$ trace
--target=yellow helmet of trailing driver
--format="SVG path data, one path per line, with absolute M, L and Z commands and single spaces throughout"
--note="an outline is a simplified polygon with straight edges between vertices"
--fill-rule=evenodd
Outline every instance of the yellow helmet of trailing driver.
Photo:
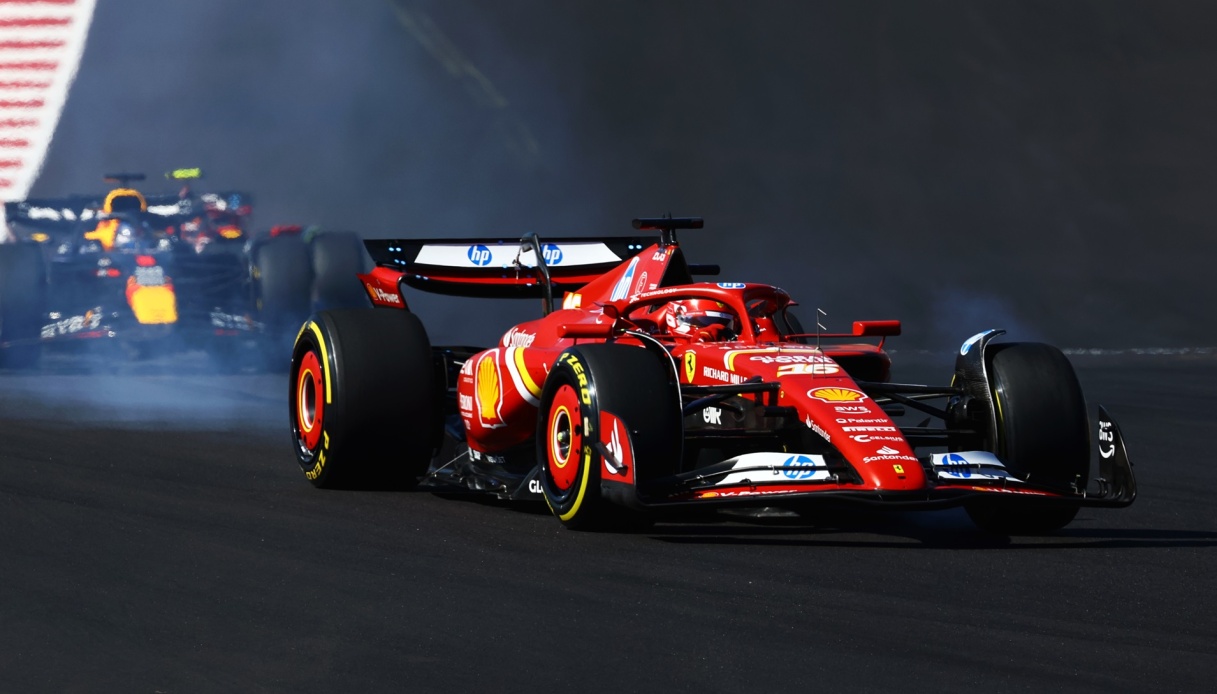
M 103 212 L 108 214 L 116 212 L 133 212 L 137 210 L 141 212 L 147 212 L 147 202 L 143 195 L 135 189 L 127 188 L 116 188 L 108 193 L 103 203 Z

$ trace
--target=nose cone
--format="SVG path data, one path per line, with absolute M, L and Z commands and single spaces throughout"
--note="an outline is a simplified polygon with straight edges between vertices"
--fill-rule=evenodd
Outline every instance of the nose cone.
M 799 411 L 802 421 L 836 448 L 855 469 L 869 488 L 907 491 L 924 487 L 926 482 L 923 470 L 912 449 L 896 425 L 877 403 L 843 373 L 833 377 L 822 377 L 811 375 L 792 376 L 781 379 L 780 404 L 794 407 Z
M 701 384 L 743 383 L 754 378 L 780 384 L 778 405 L 795 408 L 800 421 L 834 446 L 858 473 L 867 489 L 905 491 L 925 488 L 925 475 L 910 446 L 892 420 L 873 399 L 861 390 L 840 364 L 814 347 L 801 345 L 749 346 L 701 344 L 672 352 L 681 367 L 682 382 Z

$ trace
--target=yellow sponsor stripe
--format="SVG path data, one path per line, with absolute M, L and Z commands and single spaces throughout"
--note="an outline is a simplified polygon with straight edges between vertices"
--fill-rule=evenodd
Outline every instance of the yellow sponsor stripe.
M 764 355 L 768 354 L 791 355 L 823 354 L 820 349 L 802 346 L 800 347 L 786 346 L 788 347 L 760 348 L 733 350 L 729 351 L 726 355 L 724 361 L 727 370 L 734 371 L 734 362 L 736 357 L 742 355 Z
M 734 371 L 734 363 L 736 356 L 743 354 L 760 354 L 781 353 L 781 348 L 759 348 L 757 349 L 746 349 L 729 351 L 726 356 L 724 362 L 727 370 Z M 789 352 L 796 352 L 799 350 L 793 349 L 788 349 Z
M 516 366 L 522 383 L 527 391 L 534 397 L 539 397 L 541 394 L 541 389 L 530 376 L 525 363 L 523 349 L 515 348 L 514 361 Z

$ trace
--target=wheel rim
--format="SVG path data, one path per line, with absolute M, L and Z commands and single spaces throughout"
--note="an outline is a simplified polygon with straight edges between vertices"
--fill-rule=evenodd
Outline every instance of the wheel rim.
M 324 414 L 324 390 L 322 380 L 322 367 L 316 353 L 310 349 L 302 358 L 297 376 L 296 397 L 296 423 L 299 441 L 304 451 L 314 451 L 320 441 Z
M 582 447 L 582 423 L 577 392 L 569 385 L 563 385 L 556 392 L 550 406 L 547 429 L 547 468 L 554 485 L 559 492 L 567 492 L 573 487 L 578 477 L 579 467 L 579 458 Z

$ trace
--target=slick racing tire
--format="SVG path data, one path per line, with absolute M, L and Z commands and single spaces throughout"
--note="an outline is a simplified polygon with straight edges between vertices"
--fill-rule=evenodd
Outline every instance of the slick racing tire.
M 268 369 L 281 371 L 288 361 L 291 338 L 311 312 L 311 298 L 313 275 L 309 249 L 302 239 L 295 236 L 281 236 L 268 239 L 255 248 L 253 274 L 256 280 L 257 304 L 264 332 L 263 350 Z
M 427 470 L 440 432 L 441 387 L 424 327 L 413 313 L 368 308 L 318 312 L 304 323 L 292 352 L 289 385 L 290 423 L 296 457 L 306 477 L 317 487 L 399 489 L 412 487 Z
M 614 488 L 633 497 L 612 499 L 605 480 L 614 476 L 602 452 L 612 451 L 633 475 L 635 488 L 645 488 L 647 482 L 676 472 L 682 452 L 683 428 L 678 387 L 669 364 L 643 347 L 608 344 L 591 344 L 570 348 L 558 358 L 546 380 L 541 399 L 537 435 L 541 485 L 547 505 L 566 527 L 581 530 L 635 531 L 649 526 L 653 520 L 641 510 L 624 505 L 638 498 L 625 482 L 615 482 Z M 621 421 L 609 430 L 604 413 Z
M 1047 344 L 1031 343 L 993 344 L 988 353 L 990 382 L 995 405 L 997 426 L 993 451 L 1015 475 L 1032 483 L 1057 489 L 1066 494 L 1085 487 L 1089 472 L 1089 427 L 1083 394 L 1071 364 L 1061 351 Z M 1058 530 L 1073 521 L 1080 506 L 1066 502 L 1003 497 L 977 500 L 967 505 L 966 510 L 975 523 L 986 531 L 1007 535 L 1040 534 Z
M 41 357 L 42 347 L 39 341 L 42 321 L 44 317 L 47 289 L 46 269 L 40 246 L 30 243 L 0 244 L 0 344 L 15 343 L 0 349 L 0 368 L 19 369 L 35 369 Z
M 365 253 L 362 241 L 358 235 L 352 232 L 324 232 L 313 238 L 310 245 L 314 276 L 313 299 L 316 310 L 325 310 L 339 308 L 360 308 L 370 306 L 370 301 L 357 274 L 365 271 Z

